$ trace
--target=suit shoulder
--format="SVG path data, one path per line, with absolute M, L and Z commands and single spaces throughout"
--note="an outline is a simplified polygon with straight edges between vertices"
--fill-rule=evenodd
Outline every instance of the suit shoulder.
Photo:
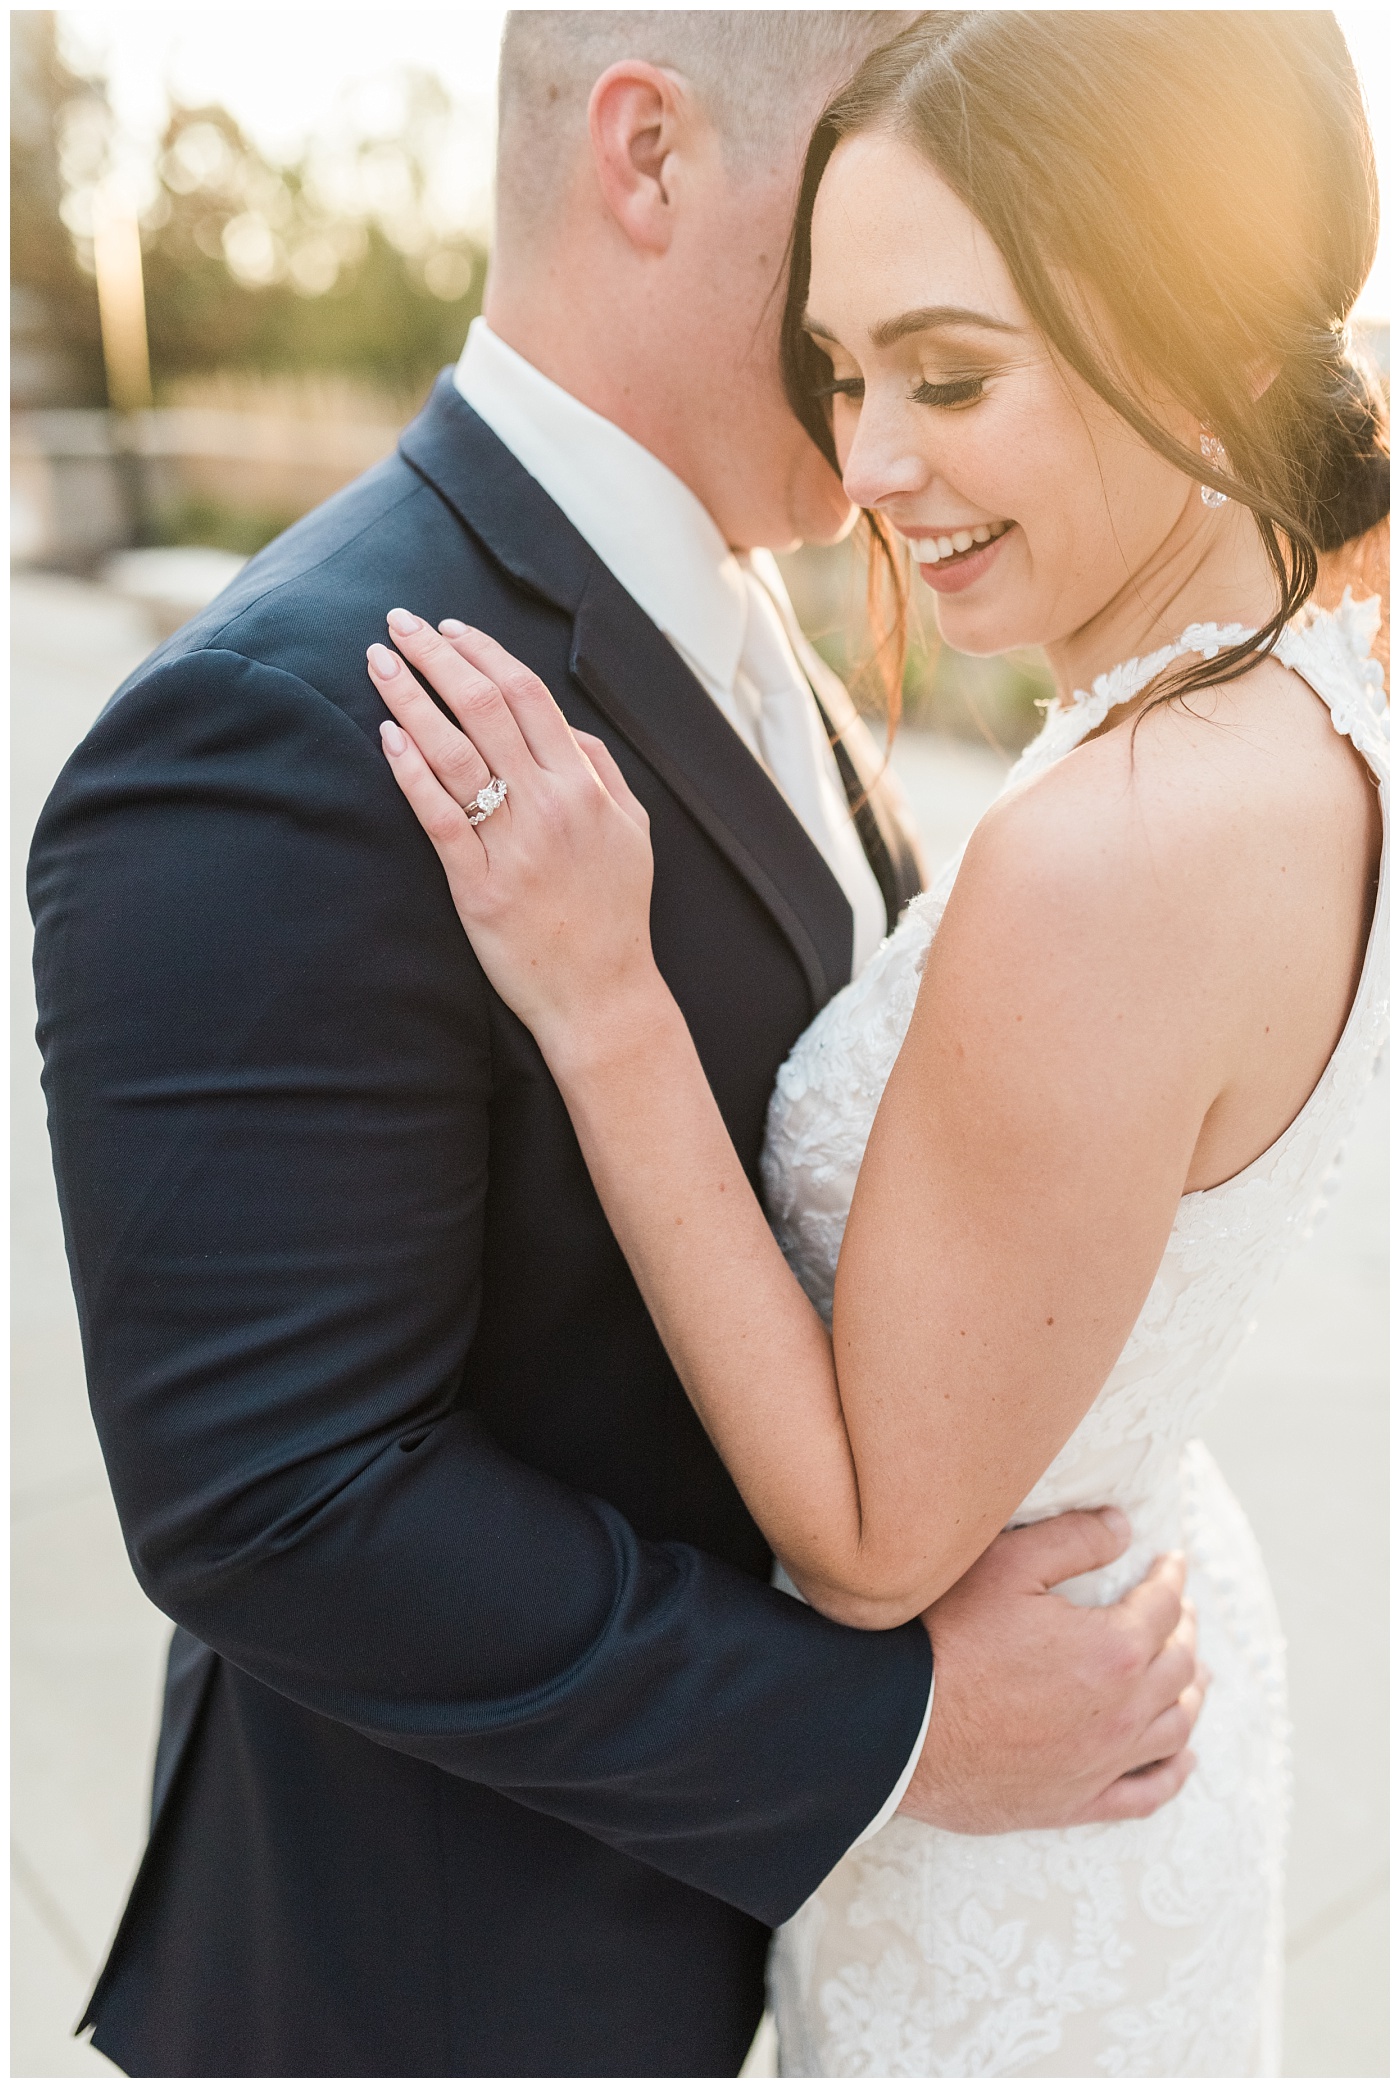
M 399 541 L 408 539 L 421 556 L 435 523 L 442 531 L 431 490 L 400 456 L 389 457 L 306 515 L 254 556 L 216 598 L 143 661 L 114 694 L 114 701 L 155 671 L 201 651 L 244 652 L 271 665 L 302 619 L 320 616 Z
M 63 765 L 36 824 L 30 865 L 68 846 L 76 832 L 116 823 L 132 837 L 162 825 L 228 829 L 230 822 L 249 833 L 272 822 L 298 830 L 365 834 L 402 826 L 374 735 L 293 674 L 229 651 L 206 647 L 151 665 L 109 704 Z
M 384 617 L 395 606 L 409 607 L 434 622 L 452 614 L 494 631 L 508 647 L 527 655 L 543 624 L 558 626 L 562 613 L 520 586 L 501 566 L 434 486 L 396 455 L 307 517 L 255 558 L 226 592 L 142 667 L 134 680 L 181 657 L 212 651 L 237 654 L 292 675 L 345 711 L 373 736 L 384 711 L 364 668 L 367 645 L 385 636 Z

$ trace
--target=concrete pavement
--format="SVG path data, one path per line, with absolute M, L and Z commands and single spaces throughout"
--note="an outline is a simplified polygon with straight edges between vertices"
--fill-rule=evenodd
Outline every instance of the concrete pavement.
M 22 866 L 33 819 L 63 760 L 114 686 L 150 645 L 140 612 L 78 582 L 28 575 L 17 582 L 13 600 L 14 996 L 13 1828 L 12 2072 L 19 2077 L 70 2077 L 116 2071 L 69 2033 L 103 1957 L 140 1853 L 167 1625 L 139 1592 L 125 1557 L 88 1411 L 38 1087 Z M 1387 1105 L 1383 1086 L 1371 1094 L 1334 1207 L 1263 1316 L 1207 1438 L 1256 1525 L 1290 1639 L 1297 1792 L 1288 1910 L 1289 1964 L 1286 2071 L 1295 2076 L 1368 2077 L 1387 2073 L 1387 1514 L 1386 1335 Z M 1003 764 L 979 747 L 906 735 L 896 758 L 936 857 L 955 844 L 997 787 Z

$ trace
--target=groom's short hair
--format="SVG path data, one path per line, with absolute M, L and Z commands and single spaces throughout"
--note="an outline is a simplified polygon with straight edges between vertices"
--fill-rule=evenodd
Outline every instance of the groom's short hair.
M 799 10 L 514 10 L 507 14 L 500 62 L 497 200 L 499 237 L 528 240 L 552 219 L 580 148 L 591 90 L 602 71 L 625 59 L 641 60 L 679 72 L 694 86 L 737 171 L 757 162 L 766 146 L 791 132 L 794 108 L 810 97 L 797 91 L 808 86 L 827 96 L 847 78 L 874 47 L 898 33 L 910 16 L 900 12 Z

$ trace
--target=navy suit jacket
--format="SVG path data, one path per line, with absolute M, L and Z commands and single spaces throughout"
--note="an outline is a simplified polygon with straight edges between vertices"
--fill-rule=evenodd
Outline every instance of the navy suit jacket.
M 767 1929 L 793 1912 L 879 1808 L 909 1757 L 927 1700 L 931 1654 L 919 1624 L 881 1635 L 841 1628 L 768 1587 L 769 1551 L 693 1416 L 597 1203 L 561 1100 L 530 1037 L 484 982 L 434 857 L 383 763 L 364 653 L 393 604 L 486 627 L 543 676 L 574 723 L 603 737 L 650 813 L 656 861 L 653 937 L 746 1168 L 755 1174 L 773 1077 L 797 1035 L 848 975 L 849 904 L 800 824 L 665 639 L 445 376 L 394 456 L 279 539 L 120 689 L 63 772 L 38 827 L 31 863 L 39 1018 L 55 1163 L 96 1422 L 136 1576 L 176 1624 L 148 1850 L 88 2014 L 98 2046 L 130 2073 L 160 2075 L 733 2074 L 758 2019 Z M 861 827 L 892 913 L 918 884 L 913 858 L 878 787 Z M 856 732 L 841 757 L 859 783 L 871 750 Z

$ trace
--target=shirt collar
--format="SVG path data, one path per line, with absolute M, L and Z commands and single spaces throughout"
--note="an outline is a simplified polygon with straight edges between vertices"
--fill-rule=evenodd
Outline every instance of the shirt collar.
M 479 317 L 472 324 L 453 379 L 459 392 L 547 493 L 637 603 L 706 681 L 731 691 L 741 656 L 748 612 L 744 572 L 703 504 L 669 468 L 625 432 L 569 394 L 502 341 Z

